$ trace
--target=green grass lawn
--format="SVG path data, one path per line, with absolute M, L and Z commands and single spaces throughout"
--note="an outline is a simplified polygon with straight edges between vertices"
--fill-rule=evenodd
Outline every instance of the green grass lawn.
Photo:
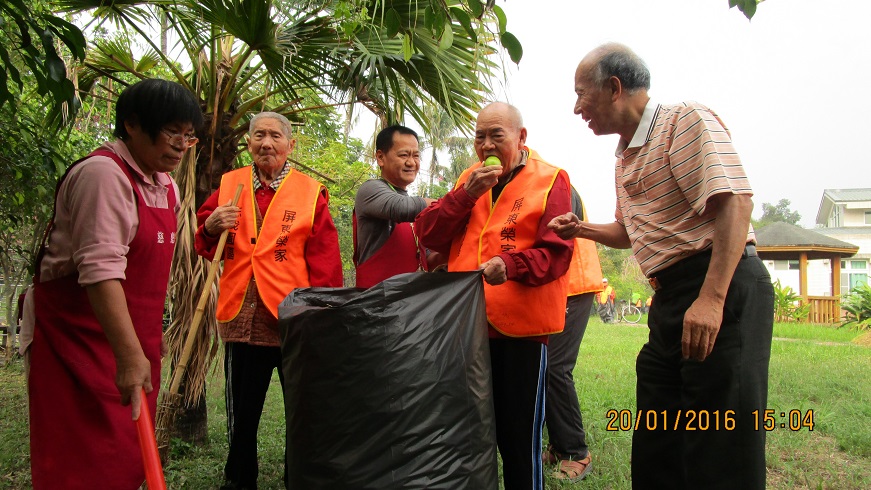
M 806 340 L 816 342 L 824 342 L 849 343 L 864 333 L 853 328 L 840 328 L 827 325 L 798 323 L 776 323 L 774 329 L 774 337 L 781 339 Z
M 770 374 L 769 407 L 777 412 L 814 410 L 814 428 L 794 431 L 778 427 L 767 434 L 768 487 L 774 489 L 871 489 L 871 349 L 850 343 L 858 332 L 817 325 L 778 324 L 775 328 Z M 580 351 L 575 377 L 595 468 L 582 484 L 566 485 L 548 478 L 546 488 L 629 489 L 631 484 L 629 464 L 631 431 L 606 431 L 608 410 L 634 410 L 634 359 L 647 336 L 646 326 L 604 325 L 595 317 L 590 324 Z M 173 459 L 166 467 L 168 488 L 212 489 L 219 487 L 226 449 L 222 372 L 219 368 L 210 379 L 208 389 L 209 425 L 209 443 L 199 448 L 175 440 L 172 450 Z M 20 361 L 0 369 L 0 489 L 30 488 L 24 383 Z M 277 375 L 270 389 L 260 430 L 261 489 L 283 489 L 281 480 L 284 440 L 283 409 Z

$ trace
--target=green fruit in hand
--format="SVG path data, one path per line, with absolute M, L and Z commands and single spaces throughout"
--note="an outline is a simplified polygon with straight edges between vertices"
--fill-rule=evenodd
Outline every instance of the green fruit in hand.
M 483 166 L 487 167 L 488 166 L 501 166 L 501 162 L 498 157 L 494 156 L 490 156 L 485 159 Z

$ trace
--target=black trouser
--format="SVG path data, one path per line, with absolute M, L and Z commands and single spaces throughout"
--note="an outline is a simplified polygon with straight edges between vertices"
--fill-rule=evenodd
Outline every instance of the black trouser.
M 283 374 L 280 367 L 281 357 L 280 347 L 257 346 L 238 342 L 226 342 L 225 347 L 225 394 L 229 451 L 224 471 L 225 479 L 243 488 L 257 489 L 258 471 L 257 448 L 257 433 L 266 395 L 274 369 L 278 369 L 280 379 L 283 385 Z
M 681 341 L 684 314 L 699 295 L 711 254 L 701 254 L 685 259 L 656 276 L 662 286 L 655 293 L 648 320 L 650 331 L 648 343 L 643 346 L 637 358 L 637 416 L 642 415 L 633 436 L 632 455 L 632 481 L 634 489 L 761 489 L 765 487 L 765 431 L 755 431 L 751 412 L 766 408 L 768 372 L 773 328 L 773 286 L 763 263 L 755 256 L 742 258 L 736 269 L 726 297 L 722 323 L 711 355 L 702 362 L 681 359 Z
M 543 488 L 543 475 L 541 459 L 542 432 L 544 419 L 545 377 L 547 358 L 547 347 L 539 342 L 510 338 L 490 339 L 490 348 L 497 444 L 503 463 L 503 480 L 505 490 L 538 490 Z
M 545 421 L 548 431 L 550 445 L 558 453 L 573 460 L 583 459 L 588 453 L 580 408 L 573 376 L 573 372 L 578 358 L 579 348 L 587 326 L 595 293 L 589 293 L 568 297 L 564 332 L 549 336 L 547 351 L 547 383 L 546 416 Z

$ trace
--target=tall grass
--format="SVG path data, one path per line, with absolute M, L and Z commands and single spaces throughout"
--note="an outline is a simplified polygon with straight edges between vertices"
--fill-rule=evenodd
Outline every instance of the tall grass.
M 768 406 L 776 412 L 814 409 L 814 428 L 795 431 L 778 427 L 767 434 L 768 487 L 772 489 L 871 489 L 871 349 L 848 343 L 858 332 L 817 325 L 777 324 L 772 351 Z M 629 489 L 631 432 L 606 432 L 608 409 L 634 409 L 635 356 L 647 338 L 647 327 L 622 324 L 605 325 L 593 317 L 581 346 L 575 378 L 593 460 L 593 470 L 581 484 L 563 484 L 547 476 L 546 488 Z M 173 440 L 172 460 L 166 467 L 168 487 L 174 489 L 215 489 L 222 483 L 222 471 L 227 449 L 224 409 L 222 372 L 218 368 L 208 380 L 209 443 L 199 448 Z M 24 384 L 20 362 L 0 369 L 0 489 L 30 488 Z M 279 383 L 276 375 L 269 390 L 260 429 L 260 488 L 267 490 L 281 489 L 284 452 L 284 415 Z

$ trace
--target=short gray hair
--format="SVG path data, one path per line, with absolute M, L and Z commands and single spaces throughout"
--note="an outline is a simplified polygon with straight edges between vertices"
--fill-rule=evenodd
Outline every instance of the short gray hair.
M 590 53 L 598 56 L 590 73 L 590 79 L 594 84 L 601 85 L 612 76 L 617 77 L 621 82 L 625 90 L 631 94 L 640 90 L 650 90 L 650 72 L 643 60 L 627 46 L 617 43 L 607 43 L 598 47 Z
M 257 114 L 252 117 L 249 124 L 249 137 L 253 132 L 257 121 L 263 118 L 271 118 L 279 121 L 285 136 L 289 139 L 291 138 L 291 123 L 286 117 L 276 112 L 265 111 Z

